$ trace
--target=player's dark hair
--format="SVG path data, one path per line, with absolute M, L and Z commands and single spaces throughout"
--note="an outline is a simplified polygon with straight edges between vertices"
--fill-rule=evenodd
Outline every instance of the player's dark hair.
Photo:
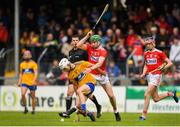
M 73 35 L 72 38 L 81 38 L 77 35 Z

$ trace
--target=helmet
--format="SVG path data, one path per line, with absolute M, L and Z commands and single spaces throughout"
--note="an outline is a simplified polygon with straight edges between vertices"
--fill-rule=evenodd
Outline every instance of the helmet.
M 62 58 L 64 59 L 61 59 L 60 63 L 59 61 L 59 66 L 61 70 L 68 68 L 68 66 L 70 63 L 70 61 L 66 58 Z
M 90 42 L 94 42 L 101 41 L 101 37 L 98 35 L 94 35 L 90 37 Z
M 30 51 L 29 50 L 25 50 L 23 53 L 23 59 L 31 59 L 32 57 L 32 55 Z
M 155 43 L 155 38 L 153 37 L 148 37 L 144 39 L 145 44 L 154 43 Z

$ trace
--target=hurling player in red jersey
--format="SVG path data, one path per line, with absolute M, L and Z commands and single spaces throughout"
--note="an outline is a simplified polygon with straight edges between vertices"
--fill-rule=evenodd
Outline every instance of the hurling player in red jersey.
M 147 111 L 149 106 L 150 100 L 150 96 L 152 96 L 153 101 L 156 102 L 157 102 L 167 97 L 173 97 L 176 103 L 178 103 L 178 99 L 176 95 L 176 90 L 160 94 L 158 94 L 158 87 L 161 81 L 162 75 L 162 70 L 169 68 L 171 65 L 172 67 L 172 62 L 168 59 L 164 52 L 161 51 L 155 48 L 155 41 L 153 37 L 149 37 L 145 39 L 145 43 L 147 50 L 146 52 L 145 50 L 144 57 L 145 63 L 141 77 L 142 78 L 146 76 L 147 76 L 148 85 L 147 89 L 145 93 L 145 97 L 144 106 L 143 112 L 139 119 L 141 120 L 145 120 L 147 115 Z
M 84 73 L 88 73 L 91 72 L 91 73 L 95 78 L 101 85 L 107 94 L 109 98 L 114 111 L 115 116 L 116 120 L 117 121 L 121 121 L 121 118 L 119 113 L 117 109 L 116 100 L 116 99 L 113 92 L 112 87 L 110 83 L 108 75 L 103 75 L 96 71 L 94 71 L 98 68 L 106 72 L 106 63 L 107 53 L 106 48 L 105 50 L 101 44 L 101 37 L 99 35 L 95 35 L 91 36 L 92 35 L 92 31 L 89 31 L 87 35 L 82 39 L 78 42 L 76 46 L 85 50 L 87 50 L 88 54 L 88 61 L 93 64 L 95 64 L 92 67 L 88 68 L 84 71 Z M 89 37 L 90 39 L 90 43 L 84 43 L 86 42 Z

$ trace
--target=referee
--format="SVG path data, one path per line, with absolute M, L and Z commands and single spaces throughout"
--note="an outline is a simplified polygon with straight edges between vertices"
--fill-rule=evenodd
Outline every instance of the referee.
M 75 36 L 72 37 L 72 39 L 71 44 L 73 48 L 70 50 L 69 54 L 69 58 L 68 58 L 71 63 L 79 64 L 77 63 L 82 60 L 87 61 L 88 61 L 88 55 L 86 51 L 76 47 L 76 45 L 79 41 L 79 37 L 75 35 Z M 66 112 L 71 108 L 72 102 L 72 97 L 74 93 L 74 91 L 73 84 L 71 83 L 69 83 L 67 91 L 66 104 Z M 98 119 L 101 115 L 101 111 L 102 107 L 98 102 L 95 96 L 94 95 L 90 97 L 91 101 L 96 105 L 97 113 L 97 117 Z

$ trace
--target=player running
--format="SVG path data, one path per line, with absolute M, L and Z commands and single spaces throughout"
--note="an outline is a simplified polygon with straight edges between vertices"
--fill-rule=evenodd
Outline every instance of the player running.
M 22 62 L 21 62 L 20 66 L 20 70 L 19 79 L 17 85 L 18 86 L 22 87 L 21 88 L 22 102 L 23 107 L 24 105 L 24 113 L 25 115 L 28 111 L 26 104 L 26 96 L 25 96 L 27 92 L 28 88 L 30 91 L 30 92 L 32 100 L 32 112 L 30 113 L 35 114 L 36 99 L 35 98 L 35 92 L 37 88 L 36 83 L 38 75 L 38 66 L 36 62 L 31 59 L 32 57 L 31 52 L 28 50 L 27 50 L 23 53 L 23 57 L 24 61 Z
M 77 108 L 79 112 L 85 116 L 87 116 L 93 121 L 95 121 L 95 116 L 93 112 L 89 112 L 86 108 L 86 101 L 92 94 L 94 92 L 96 81 L 93 76 L 89 73 L 83 73 L 84 69 L 93 65 L 88 62 L 82 61 L 82 62 L 78 64 L 74 64 L 69 61 L 68 59 L 64 58 L 60 61 L 59 65 L 60 69 L 69 72 L 68 77 L 69 81 L 73 83 L 73 86 L 75 91 L 77 95 L 76 110 Z
M 86 61 L 88 60 L 87 58 L 88 56 L 86 51 L 76 47 L 76 45 L 79 41 L 79 37 L 75 35 L 75 36 L 72 37 L 72 39 L 71 44 L 73 48 L 72 49 L 71 51 L 70 49 L 69 56 L 69 60 L 71 63 L 78 64 L 78 62 L 82 60 Z M 64 112 L 59 113 L 60 116 L 64 116 L 62 115 L 66 116 L 66 113 L 71 107 L 72 103 L 72 97 L 75 91 L 74 92 L 73 84 L 71 83 L 69 83 L 67 91 L 66 106 L 66 112 Z M 102 107 L 98 102 L 95 96 L 94 95 L 89 98 L 96 106 L 97 112 L 97 117 L 98 119 L 101 115 L 101 111 Z
M 90 31 L 86 36 L 77 43 L 77 47 L 80 48 L 84 49 L 82 50 L 87 50 L 88 54 L 88 61 L 94 65 L 88 68 L 87 67 L 84 73 L 88 73 L 91 72 L 95 78 L 101 85 L 105 91 L 109 98 L 114 111 L 115 116 L 116 120 L 117 121 L 121 121 L 121 118 L 119 113 L 117 109 L 116 100 L 112 89 L 112 85 L 110 83 L 109 78 L 107 74 L 105 75 L 100 74 L 96 69 L 99 68 L 106 72 L 106 64 L 107 52 L 103 47 L 101 44 L 101 37 L 99 35 L 95 35 L 91 36 L 92 35 L 92 31 Z M 85 44 L 85 43 L 89 37 L 90 39 L 90 44 L 88 43 Z
M 172 62 L 168 59 L 164 52 L 161 51 L 155 48 L 155 42 L 154 38 L 150 37 L 145 40 L 145 43 L 147 50 L 144 54 L 145 66 L 144 64 L 143 72 L 141 76 L 141 78 L 145 77 L 147 74 L 148 87 L 145 93 L 145 97 L 143 113 L 142 114 L 139 118 L 141 120 L 145 120 L 147 115 L 147 111 L 149 106 L 150 100 L 150 96 L 152 96 L 154 102 L 157 102 L 167 97 L 173 97 L 173 98 L 177 104 L 178 103 L 178 99 L 176 95 L 176 91 L 175 90 L 170 92 L 159 94 L 158 93 L 158 87 L 161 81 L 162 76 L 162 72 L 163 70 L 168 68 L 172 66 Z

